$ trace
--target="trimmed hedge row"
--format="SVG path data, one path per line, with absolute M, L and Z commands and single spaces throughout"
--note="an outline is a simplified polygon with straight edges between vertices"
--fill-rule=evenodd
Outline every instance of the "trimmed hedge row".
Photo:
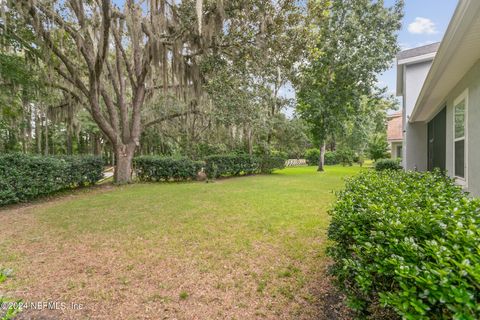
M 261 157 L 259 163 L 259 169 L 260 173 L 269 174 L 270 174 L 276 169 L 285 169 L 286 159 L 280 156 L 270 156 L 266 155 L 266 156 Z
M 339 193 L 337 202 L 331 211 L 332 219 L 328 234 L 333 243 L 327 250 L 335 262 L 331 269 L 336 278 L 339 286 L 346 293 L 351 307 L 358 312 L 359 318 L 384 319 L 480 319 L 480 200 L 469 198 L 453 181 L 439 172 L 430 173 L 391 171 L 367 171 L 347 181 L 345 190 Z
M 312 166 L 317 166 L 319 162 L 320 152 L 321 151 L 317 148 L 311 148 L 313 149 L 308 149 L 305 154 L 305 158 L 307 162 L 307 165 Z M 335 165 L 339 164 L 341 159 L 340 158 L 338 152 L 334 151 L 326 151 L 324 157 L 324 164 L 327 165 Z
M 340 163 L 339 158 L 336 151 L 326 151 L 325 153 L 324 160 L 324 164 L 327 165 L 336 165 Z M 315 162 L 314 165 L 318 165 L 318 157 L 316 160 L 316 164 Z
M 38 197 L 50 194 L 61 190 L 95 183 L 103 177 L 103 162 L 101 158 L 91 156 L 65 157 L 60 158 L 18 154 L 9 154 L 0 156 L 0 205 L 4 205 L 14 203 L 28 201 Z
M 202 169 L 204 162 L 191 160 L 187 158 L 177 158 L 153 156 L 142 156 L 134 158 L 134 164 L 136 169 L 137 177 L 142 181 L 168 181 L 173 180 L 177 181 L 188 180 L 194 180 L 196 177 L 198 172 Z
M 375 170 L 379 171 L 388 170 L 401 170 L 402 168 L 400 159 L 380 159 L 375 162 Z
M 205 162 L 205 172 L 209 178 L 217 178 L 221 176 L 237 176 L 243 174 L 252 174 L 257 172 L 259 164 L 258 159 L 247 154 L 231 154 L 229 155 L 214 155 L 206 157 Z
M 63 156 L 58 159 L 63 159 L 67 164 L 67 168 L 65 172 L 67 179 L 67 184 L 71 186 L 79 186 L 92 185 L 96 183 L 103 178 L 103 168 L 104 162 L 101 157 L 89 156 Z
M 205 172 L 210 179 L 222 176 L 233 176 L 244 175 L 259 173 L 270 173 L 277 169 L 284 169 L 286 160 L 278 156 L 272 156 L 266 155 L 262 157 L 251 156 L 247 154 L 231 154 L 229 155 L 214 155 L 210 156 L 205 159 Z
M 308 166 L 313 166 L 318 165 L 319 161 L 320 154 L 320 150 L 317 148 L 312 148 L 305 151 L 305 158 Z

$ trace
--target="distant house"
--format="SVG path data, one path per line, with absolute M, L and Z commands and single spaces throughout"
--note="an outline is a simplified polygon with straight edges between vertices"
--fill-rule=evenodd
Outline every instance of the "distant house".
M 388 119 L 387 130 L 387 137 L 389 145 L 392 160 L 393 159 L 402 158 L 403 140 L 403 121 L 402 112 L 398 112 L 390 115 L 386 118 Z
M 480 196 L 480 124 L 480 52 L 480 0 L 460 0 L 442 42 L 404 51 L 397 56 L 397 95 L 403 96 L 404 135 L 403 164 L 407 170 L 432 170 L 437 167 L 445 171 L 467 190 L 475 195 Z

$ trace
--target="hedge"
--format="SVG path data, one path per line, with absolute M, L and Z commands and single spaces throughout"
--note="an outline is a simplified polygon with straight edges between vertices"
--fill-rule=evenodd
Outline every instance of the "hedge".
M 470 198 L 450 179 L 440 172 L 426 173 L 395 171 L 366 171 L 347 181 L 345 190 L 340 192 L 336 203 L 331 211 L 332 219 L 328 234 L 332 243 L 327 252 L 334 260 L 331 270 L 336 277 L 338 286 L 346 293 L 350 306 L 357 311 L 358 318 L 384 319 L 480 319 L 480 200 Z
M 335 165 L 340 163 L 339 158 L 337 152 L 333 151 L 329 151 L 325 152 L 324 160 L 324 164 L 327 165 Z M 318 158 L 317 160 L 317 165 L 318 163 Z
M 0 205 L 4 205 L 14 203 L 27 201 L 65 189 L 72 188 L 89 184 L 94 184 L 102 178 L 103 163 L 101 159 L 93 156 L 67 157 L 60 158 L 18 154 L 9 154 L 0 156 Z
M 59 158 L 66 161 L 68 165 L 67 167 L 66 174 L 68 180 L 67 184 L 74 186 L 82 186 L 94 184 L 103 178 L 103 168 L 104 162 L 101 157 L 89 156 L 64 156 Z
M 337 151 L 336 152 L 336 160 L 341 164 L 344 166 L 352 166 L 355 159 L 355 154 L 353 150 L 345 148 L 346 149 L 341 149 Z
M 314 148 L 306 150 L 305 154 L 305 158 L 307 163 L 307 165 L 312 166 L 318 165 L 320 154 L 320 150 L 317 148 Z
M 187 158 L 177 158 L 153 156 L 142 156 L 134 158 L 134 163 L 137 176 L 141 181 L 182 181 L 195 179 L 198 173 L 203 168 L 204 163 L 200 161 L 194 161 Z
M 285 159 L 279 156 L 266 155 L 261 157 L 251 156 L 247 154 L 231 154 L 227 155 L 214 155 L 210 156 L 205 159 L 205 172 L 210 179 L 222 176 L 235 176 L 247 174 L 262 173 L 271 173 L 275 169 L 283 169 L 285 166 Z
M 401 170 L 402 168 L 400 159 L 380 159 L 375 162 L 375 168 L 377 171 L 390 170 Z
M 272 173 L 275 169 L 284 169 L 285 167 L 286 160 L 284 157 L 278 156 L 269 155 L 265 155 L 265 156 L 259 158 L 259 169 L 260 173 L 268 174 Z
M 305 158 L 307 162 L 307 165 L 312 166 L 317 166 L 319 161 L 320 154 L 320 150 L 315 148 L 311 149 L 308 149 L 305 154 Z M 326 151 L 324 157 L 324 164 L 327 165 L 336 165 L 340 163 L 340 159 L 339 154 L 335 151 Z

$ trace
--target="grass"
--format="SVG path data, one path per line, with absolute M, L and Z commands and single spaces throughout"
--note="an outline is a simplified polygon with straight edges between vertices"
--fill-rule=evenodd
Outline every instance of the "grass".
M 317 173 L 314 167 L 288 168 L 267 176 L 262 175 L 221 180 L 214 183 L 184 183 L 138 184 L 76 194 L 50 202 L 0 211 L 0 266 L 12 268 L 17 274 L 5 289 L 20 298 L 35 300 L 54 297 L 58 300 L 84 304 L 83 310 L 63 310 L 68 315 L 93 317 L 98 319 L 152 317 L 160 312 L 166 317 L 189 318 L 201 316 L 205 318 L 318 318 L 317 287 L 322 285 L 325 263 L 324 248 L 329 218 L 326 212 L 334 198 L 333 191 L 342 187 L 344 177 L 358 173 L 360 167 L 327 167 L 326 173 Z

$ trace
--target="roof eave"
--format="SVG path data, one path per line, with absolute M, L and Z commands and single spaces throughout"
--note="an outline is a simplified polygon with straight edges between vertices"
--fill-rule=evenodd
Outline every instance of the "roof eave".
M 480 2 L 469 0 L 461 0 L 458 5 L 441 43 L 431 68 L 423 85 L 420 93 L 413 110 L 409 118 L 409 122 L 417 122 L 428 121 L 435 113 L 436 108 L 440 105 L 442 101 L 437 101 L 432 99 L 431 94 L 439 80 L 441 80 L 446 65 L 454 62 L 452 58 L 458 53 L 460 44 L 465 34 L 475 19 L 480 8 Z M 429 107 L 432 110 L 424 110 Z

